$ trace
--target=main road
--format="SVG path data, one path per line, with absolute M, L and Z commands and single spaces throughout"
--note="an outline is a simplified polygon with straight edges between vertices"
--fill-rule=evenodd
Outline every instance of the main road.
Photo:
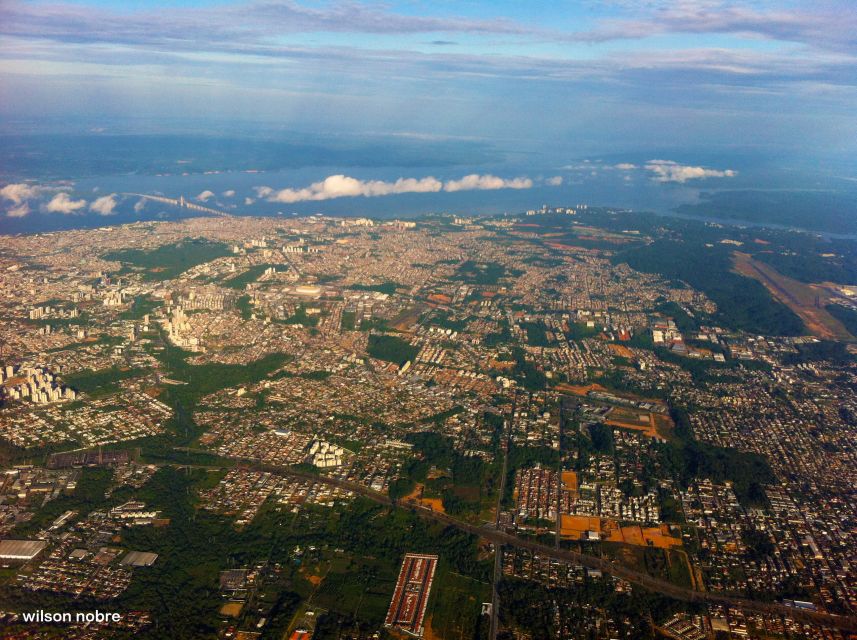
M 358 494 L 385 506 L 405 508 L 420 517 L 450 526 L 490 541 L 498 552 L 503 545 L 527 550 L 539 555 L 599 570 L 647 589 L 678 600 L 705 603 L 737 608 L 768 615 L 784 615 L 806 623 L 826 626 L 850 632 L 857 632 L 857 617 L 840 615 L 801 609 L 774 602 L 767 602 L 708 592 L 700 592 L 659 579 L 607 559 L 567 549 L 557 548 L 507 533 L 490 525 L 478 526 L 421 505 L 393 501 L 387 495 L 355 482 L 334 478 L 287 466 L 264 463 L 260 459 L 240 458 L 229 458 L 245 465 L 249 469 L 314 481 Z M 175 450 L 211 455 L 211 451 L 179 447 Z M 209 467 L 213 465 L 190 465 L 198 467 Z
M 503 461 L 496 507 L 494 528 L 500 530 L 501 509 L 504 496 L 508 473 L 508 457 L 518 395 L 514 395 L 512 405 L 508 418 L 504 419 L 500 444 L 503 450 Z M 492 585 L 492 600 L 490 616 L 489 640 L 497 640 L 499 629 L 499 609 L 500 605 L 498 585 L 502 575 L 502 546 L 494 544 L 494 563 Z

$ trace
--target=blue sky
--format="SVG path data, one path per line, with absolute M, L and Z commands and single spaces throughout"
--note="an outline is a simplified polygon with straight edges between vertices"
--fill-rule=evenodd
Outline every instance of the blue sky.
M 857 145 L 857 9 L 851 0 L 778 1 L 686 0 L 475 1 L 421 0 L 370 2 L 306 0 L 190 1 L 106 1 L 55 2 L 4 0 L 0 3 L 0 117 L 7 122 L 37 129 L 40 122 L 84 122 L 87 126 L 156 129 L 161 122 L 214 123 L 233 134 L 252 124 L 323 134 L 365 134 L 484 140 L 511 150 L 556 149 L 566 155 L 640 153 L 664 147 L 729 154 L 730 150 L 754 151 L 808 160 L 819 156 L 848 157 Z

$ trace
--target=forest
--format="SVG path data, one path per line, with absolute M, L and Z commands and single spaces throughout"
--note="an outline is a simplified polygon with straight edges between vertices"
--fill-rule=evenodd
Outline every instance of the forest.
M 659 274 L 668 279 L 686 282 L 690 286 L 703 292 L 717 305 L 717 312 L 712 320 L 731 329 L 766 335 L 792 336 L 801 334 L 805 331 L 801 320 L 785 306 L 774 300 L 761 283 L 732 272 L 731 251 L 721 246 L 710 246 L 694 241 L 658 240 L 648 245 L 617 253 L 613 258 L 614 263 L 625 263 L 639 271 Z

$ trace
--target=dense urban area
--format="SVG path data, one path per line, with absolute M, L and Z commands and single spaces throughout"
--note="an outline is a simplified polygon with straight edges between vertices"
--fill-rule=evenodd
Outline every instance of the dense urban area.
M 12 638 L 422 638 L 434 639 L 665 638 L 847 639 L 857 632 L 857 510 L 857 253 L 850 242 L 790 231 L 720 225 L 576 204 L 495 217 L 426 216 L 419 219 L 206 217 L 0 238 L 0 636 Z

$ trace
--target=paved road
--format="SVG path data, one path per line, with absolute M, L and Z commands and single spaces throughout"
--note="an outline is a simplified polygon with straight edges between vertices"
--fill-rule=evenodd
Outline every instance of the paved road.
M 508 474 L 508 455 L 515 412 L 517 397 L 513 398 L 511 411 L 503 426 L 504 432 L 502 436 L 501 446 L 503 447 L 503 462 L 499 489 L 497 501 L 494 528 L 499 531 L 500 525 L 501 508 Z M 499 595 L 497 587 L 502 575 L 502 547 L 495 544 L 495 553 L 492 586 L 492 603 L 490 619 L 490 629 L 489 640 L 497 640 L 499 629 Z
M 489 525 L 478 526 L 413 503 L 394 503 L 388 496 L 357 483 L 316 474 L 287 466 L 266 464 L 256 459 L 237 459 L 249 468 L 318 482 L 356 493 L 383 505 L 407 509 L 420 517 L 445 524 L 488 540 L 497 548 L 504 545 L 529 550 L 538 555 L 577 564 L 609 574 L 650 590 L 683 601 L 723 605 L 769 615 L 788 615 L 797 620 L 812 624 L 819 624 L 850 632 L 857 632 L 857 616 L 844 616 L 798 609 L 778 603 L 747 599 L 709 592 L 700 592 L 659 579 L 606 559 L 566 549 L 560 549 L 501 531 Z M 210 454 L 211 452 L 197 449 L 177 448 L 177 450 Z

